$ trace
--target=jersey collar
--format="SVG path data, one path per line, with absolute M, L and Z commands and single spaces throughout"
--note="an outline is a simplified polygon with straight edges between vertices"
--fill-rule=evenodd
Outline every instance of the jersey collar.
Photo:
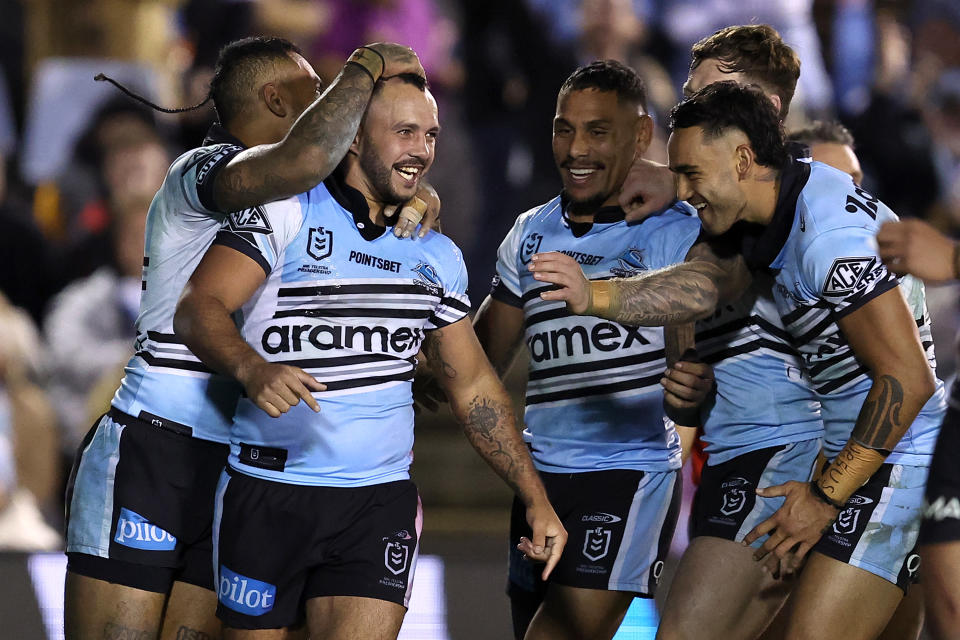
M 223 126 L 218 123 L 214 123 L 209 129 L 203 142 L 203 146 L 222 143 L 227 143 L 238 146 L 245 149 L 246 145 L 227 131 Z
M 596 211 L 592 222 L 579 222 L 571 220 L 567 214 L 567 210 L 569 203 L 569 199 L 565 193 L 561 193 L 561 208 L 563 216 L 563 222 L 566 227 L 570 229 L 571 233 L 578 238 L 583 236 L 591 230 L 594 224 L 607 224 L 619 222 L 625 219 L 625 213 L 621 207 L 617 206 L 606 206 L 602 207 Z
M 809 178 L 811 165 L 802 158 L 791 155 L 781 171 L 779 194 L 772 219 L 766 226 L 752 225 L 744 232 L 742 240 L 742 252 L 749 267 L 756 270 L 769 268 L 783 249 L 792 229 L 799 197 Z
M 346 184 L 345 179 L 345 173 L 338 167 L 324 182 L 326 188 L 340 206 L 352 214 L 356 229 L 365 240 L 372 241 L 382 236 L 385 231 L 386 227 L 375 224 L 370 219 L 368 203 L 360 191 Z M 387 225 L 393 225 L 397 218 L 397 212 L 392 216 L 386 219 Z

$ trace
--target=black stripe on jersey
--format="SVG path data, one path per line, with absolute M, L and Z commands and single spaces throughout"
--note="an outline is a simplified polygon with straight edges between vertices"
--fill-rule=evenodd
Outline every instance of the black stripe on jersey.
M 816 304 L 799 306 L 798 308 L 782 317 L 783 324 L 787 326 L 794 323 L 805 315 L 812 309 L 825 309 L 829 310 L 833 307 L 824 301 L 820 300 Z
M 843 350 L 841 353 L 826 357 L 809 366 L 808 374 L 811 378 L 815 378 L 831 367 L 839 364 L 846 360 L 856 360 L 851 350 Z
M 527 394 L 526 403 L 530 405 L 564 400 L 606 395 L 622 391 L 637 389 L 658 385 L 660 380 L 663 376 L 661 372 L 657 374 L 641 378 L 635 378 L 611 384 L 603 384 L 594 386 L 582 387 L 549 393 L 537 394 Z
M 892 274 L 888 272 L 886 278 L 880 281 L 870 290 L 857 295 L 845 299 L 842 301 L 850 303 L 841 309 L 834 308 L 833 312 L 838 319 L 844 317 L 857 310 L 880 295 L 898 286 L 900 281 Z
M 143 259 L 143 266 L 148 268 L 150 260 L 148 256 L 145 256 Z
M 152 341 L 163 344 L 169 344 L 186 345 L 174 334 L 163 333 L 150 330 L 147 331 L 147 338 Z
M 706 329 L 702 331 L 698 331 L 695 338 L 696 342 L 708 340 L 717 337 L 722 336 L 727 333 L 732 333 L 737 332 L 751 325 L 752 318 L 748 316 L 738 318 L 727 323 Z
M 435 315 L 430 317 L 429 322 L 433 325 L 433 329 L 424 327 L 424 330 L 428 331 L 442 328 L 449 326 L 466 318 L 466 314 L 451 320 L 443 319 Z
M 797 356 L 796 352 L 788 346 L 766 339 L 761 338 L 753 341 L 730 347 L 714 352 L 707 353 L 701 355 L 705 363 L 713 365 L 723 360 L 739 355 L 741 355 L 764 348 L 793 357 Z
M 869 372 L 865 367 L 861 365 L 854 370 L 840 377 L 830 381 L 816 388 L 815 391 L 822 394 L 828 394 L 838 389 L 861 376 L 868 376 Z
M 275 312 L 273 319 L 293 317 L 326 318 L 360 317 L 418 319 L 426 319 L 432 317 L 434 309 L 400 309 L 336 307 L 332 305 L 318 308 L 306 308 L 282 310 Z
M 521 297 L 517 296 L 504 285 L 501 279 L 495 285 L 491 287 L 490 297 L 514 308 L 522 308 L 523 304 Z
M 421 285 L 407 284 L 381 284 L 372 283 L 366 284 L 319 285 L 298 287 L 288 287 L 278 288 L 277 297 L 312 297 L 329 295 L 374 294 L 412 294 L 436 298 L 438 296 L 431 294 Z
M 755 324 L 763 330 L 789 344 L 793 344 L 793 337 L 784 329 L 775 325 L 761 317 L 755 315 L 750 318 Z
M 524 292 L 521 297 L 521 301 L 524 303 L 528 302 L 533 299 L 538 299 L 541 293 L 548 291 L 559 289 L 559 285 L 550 285 L 532 288 Z
M 215 238 L 212 244 L 225 246 L 235 250 L 241 253 L 257 263 L 263 270 L 266 276 L 269 277 L 272 268 L 257 246 L 254 241 L 245 239 L 241 233 L 225 230 L 221 230 Z
M 525 327 L 531 327 L 536 324 L 543 322 L 570 317 L 571 315 L 565 304 L 562 306 L 542 312 L 530 315 L 531 316 L 525 318 L 524 323 Z
M 642 364 L 664 358 L 664 349 L 658 350 L 646 353 L 603 360 L 570 364 L 530 371 L 529 376 L 529 381 L 541 380 L 553 377 L 600 371 Z
M 140 357 L 151 366 L 160 367 L 213 374 L 212 370 L 199 361 L 173 359 L 157 357 L 147 351 L 139 351 L 136 355 Z
M 411 381 L 414 377 L 414 369 L 412 368 L 408 371 L 400 373 L 382 376 L 376 376 L 354 379 L 324 382 L 328 391 L 337 391 L 377 385 L 394 381 Z
M 401 358 L 383 354 L 363 354 L 358 355 L 324 358 L 295 359 L 271 361 L 277 364 L 295 366 L 304 369 L 318 369 L 380 362 L 397 364 L 406 362 L 412 366 L 416 365 L 416 357 Z
M 801 335 L 796 337 L 794 343 L 798 345 L 804 345 L 810 343 L 815 338 L 823 334 L 826 329 L 831 325 L 835 323 L 834 319 L 831 314 L 827 314 L 825 317 Z
M 469 313 L 471 310 L 471 306 L 456 298 L 445 296 L 440 301 L 442 306 L 465 313 Z
M 934 342 L 932 341 L 924 341 L 921 343 L 924 351 L 926 351 L 930 349 L 930 348 L 934 346 Z

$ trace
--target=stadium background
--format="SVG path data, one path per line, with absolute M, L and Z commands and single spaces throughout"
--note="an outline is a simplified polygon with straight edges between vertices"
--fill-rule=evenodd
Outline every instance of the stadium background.
M 209 106 L 174 117 L 138 108 L 92 76 L 105 71 L 168 107 L 195 104 L 203 98 L 218 48 L 233 38 L 262 33 L 282 35 L 298 43 L 327 81 L 354 47 L 383 39 L 410 45 L 419 53 L 439 103 L 443 130 L 431 179 L 442 197 L 444 230 L 463 248 L 470 268 L 472 302 L 481 303 L 492 275 L 496 248 L 517 214 L 552 197 L 559 186 L 548 143 L 556 90 L 576 65 L 598 58 L 617 58 L 639 69 L 647 84 L 659 136 L 647 156 L 664 161 L 665 115 L 677 99 L 693 42 L 725 25 L 761 21 L 774 25 L 802 57 L 802 75 L 787 128 L 800 127 L 813 118 L 841 119 L 854 133 L 867 187 L 902 216 L 923 217 L 954 237 L 960 229 L 960 3 L 952 0 L 27 0 L 0 0 L 0 311 L 0 576 L 0 637 L 25 638 L 55 637 L 63 568 L 58 533 L 62 524 L 62 487 L 71 454 L 95 416 L 106 408 L 132 346 L 145 212 L 171 158 L 198 144 L 213 115 Z M 426 509 L 422 560 L 403 638 L 507 638 L 509 623 L 504 587 L 509 494 L 472 451 L 446 412 L 419 415 L 413 472 Z M 959 322 L 955 287 L 928 288 L 942 379 L 953 377 L 955 361 L 952 339 Z M 638 604 L 618 638 L 652 637 L 655 611 Z M 524 369 L 520 357 L 508 379 L 519 411 L 522 406 Z M 686 543 L 681 519 L 674 552 Z

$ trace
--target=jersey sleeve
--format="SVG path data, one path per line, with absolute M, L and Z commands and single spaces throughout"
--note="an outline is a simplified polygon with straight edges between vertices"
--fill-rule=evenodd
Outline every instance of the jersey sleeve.
M 213 243 L 229 247 L 242 253 L 258 263 L 267 275 L 276 267 L 284 250 L 298 234 L 303 222 L 302 205 L 297 197 L 283 200 L 252 208 L 230 214 L 223 223 Z
M 470 302 L 467 292 L 468 279 L 466 267 L 461 253 L 457 246 L 452 246 L 456 259 L 456 272 L 448 282 L 445 278 L 442 282 L 441 300 L 423 328 L 426 330 L 438 329 L 454 323 L 468 316 L 471 309 Z
M 674 210 L 681 215 L 670 222 L 659 234 L 664 240 L 659 246 L 658 264 L 650 265 L 656 269 L 679 263 L 684 261 L 690 249 L 698 239 L 701 229 L 699 221 L 693 208 L 682 202 L 677 202 L 670 211 Z
M 515 223 L 498 248 L 496 270 L 491 286 L 490 294 L 492 298 L 514 307 L 522 308 L 522 292 L 519 275 L 518 260 L 523 218 L 521 216 Z
M 854 311 L 873 299 L 898 285 L 898 278 L 887 269 L 877 254 L 873 229 L 866 227 L 845 227 L 827 231 L 814 238 L 802 253 L 800 271 L 804 293 L 820 300 L 833 311 L 834 316 L 842 317 Z
M 213 194 L 213 184 L 216 176 L 219 172 L 229 161 L 243 150 L 242 146 L 231 144 L 219 144 L 203 147 L 182 157 L 174 164 L 173 173 L 179 180 L 181 190 L 191 209 L 208 214 L 222 213 L 215 206 Z

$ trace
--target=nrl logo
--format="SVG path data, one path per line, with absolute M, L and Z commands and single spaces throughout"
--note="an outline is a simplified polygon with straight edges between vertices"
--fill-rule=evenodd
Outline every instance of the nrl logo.
M 401 575 L 407 568 L 409 560 L 409 548 L 399 542 L 394 541 L 386 544 L 384 555 L 384 560 L 385 566 L 393 575 Z
M 836 534 L 843 535 L 848 535 L 852 534 L 856 531 L 860 513 L 860 508 L 849 507 L 841 511 L 833 525 L 833 530 Z
M 595 562 L 605 557 L 608 552 L 611 539 L 611 530 L 600 527 L 588 530 L 585 537 L 583 548 L 583 555 L 589 560 Z
M 539 251 L 543 236 L 539 233 L 531 233 L 524 238 L 521 244 L 521 260 L 523 264 L 528 264 L 532 258 L 533 255 Z
M 332 231 L 323 229 L 324 227 L 310 228 L 308 240 L 307 253 L 313 259 L 319 261 L 328 257 L 332 254 L 333 240 L 333 236 Z

